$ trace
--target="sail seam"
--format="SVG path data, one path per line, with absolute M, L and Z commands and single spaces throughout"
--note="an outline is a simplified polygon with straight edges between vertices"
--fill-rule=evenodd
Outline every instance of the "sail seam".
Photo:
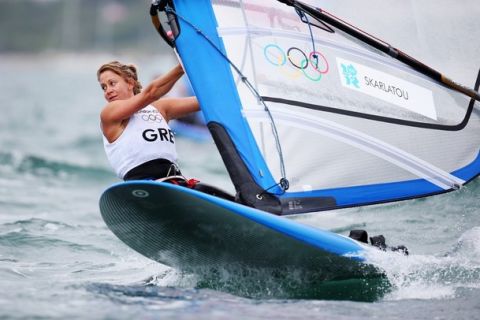
M 331 107 L 320 105 L 312 104 L 304 102 L 286 99 L 263 96 L 264 101 L 277 103 L 281 103 L 304 108 L 348 116 L 377 121 L 413 127 L 449 131 L 459 131 L 465 128 L 469 121 L 473 110 L 475 101 L 472 98 L 466 110 L 465 117 L 457 124 L 452 125 L 444 124 L 438 124 L 406 120 L 377 115 Z
M 333 122 L 308 115 L 303 115 L 299 113 L 295 113 L 276 111 L 272 111 L 278 121 L 282 122 L 328 136 L 340 141 L 344 142 L 377 156 L 406 170 L 438 186 L 443 189 L 455 189 L 466 182 L 456 177 L 445 171 L 405 151 L 379 140 L 360 132 L 340 125 Z M 245 109 L 244 114 L 247 118 L 260 120 L 264 117 L 255 110 L 247 111 Z

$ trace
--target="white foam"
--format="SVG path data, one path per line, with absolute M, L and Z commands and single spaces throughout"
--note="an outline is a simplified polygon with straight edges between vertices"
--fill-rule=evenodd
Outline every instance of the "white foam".
M 473 250 L 479 250 L 479 245 L 478 240 L 480 236 L 480 228 L 475 228 L 464 234 L 459 241 L 461 250 L 457 247 L 454 255 L 451 255 L 439 257 L 430 255 L 415 255 L 405 256 L 399 253 L 393 252 L 385 252 L 371 248 L 367 249 L 366 260 L 384 271 L 392 287 L 392 291 L 383 298 L 386 300 L 394 300 L 417 299 L 427 300 L 451 298 L 455 297 L 457 288 L 473 287 L 476 288 L 480 287 L 480 266 Z
M 455 295 L 455 290 L 453 287 L 446 285 L 445 286 L 439 285 L 432 285 L 426 284 L 422 281 L 417 281 L 419 282 L 414 282 L 404 287 L 399 288 L 386 295 L 383 300 L 392 301 L 405 300 L 414 299 L 423 300 L 442 299 L 453 298 Z
M 463 234 L 459 239 L 456 246 L 453 251 L 451 255 L 459 258 L 466 258 L 475 263 L 480 264 L 480 227 L 474 227 Z

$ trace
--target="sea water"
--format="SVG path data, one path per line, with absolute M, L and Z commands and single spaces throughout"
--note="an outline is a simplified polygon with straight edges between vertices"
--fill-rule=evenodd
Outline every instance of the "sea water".
M 104 103 L 95 73 L 100 64 L 113 58 L 138 63 L 143 83 L 174 66 L 172 58 L 159 56 L 152 57 L 64 56 L 50 54 L 39 56 L 2 56 L 0 62 L 0 319 L 80 319 L 154 319 L 158 318 L 197 319 L 480 319 L 480 180 L 474 181 L 459 191 L 429 198 L 384 205 L 297 216 L 296 221 L 346 234 L 351 229 L 365 228 L 372 235 L 383 234 L 391 245 L 405 244 L 411 253 L 408 258 L 392 255 L 372 257 L 384 271 L 392 287 L 387 293 L 371 303 L 345 300 L 285 299 L 253 299 L 226 292 L 198 288 L 195 279 L 178 275 L 174 270 L 146 258 L 131 250 L 111 233 L 100 216 L 98 201 L 103 190 L 119 180 L 114 176 L 104 156 L 99 128 L 99 112 Z M 180 164 L 184 173 L 228 190 L 234 191 L 213 141 L 200 142 L 177 137 Z

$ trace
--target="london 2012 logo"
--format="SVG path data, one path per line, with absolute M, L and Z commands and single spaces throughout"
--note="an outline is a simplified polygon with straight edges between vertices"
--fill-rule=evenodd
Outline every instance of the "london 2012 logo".
M 432 91 L 425 87 L 421 86 L 409 81 L 405 74 L 402 70 L 384 65 L 365 61 L 369 65 L 354 61 L 350 61 L 344 58 L 336 57 L 339 75 L 341 81 L 341 85 L 344 87 L 383 101 L 388 103 L 392 106 L 397 106 L 432 119 L 437 120 L 437 113 Z M 375 100 L 370 100 L 374 103 L 379 103 Z
M 360 88 L 359 81 L 357 77 L 357 73 L 358 73 L 355 67 L 351 64 L 348 65 L 341 63 L 342 73 L 345 78 L 345 81 L 348 86 L 353 86 L 356 88 Z

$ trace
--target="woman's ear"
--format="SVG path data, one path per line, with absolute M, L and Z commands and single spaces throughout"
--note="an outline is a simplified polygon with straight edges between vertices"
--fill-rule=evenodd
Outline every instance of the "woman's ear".
M 134 91 L 133 90 L 135 87 L 135 80 L 131 78 L 128 78 L 127 81 L 128 87 L 130 91 Z

